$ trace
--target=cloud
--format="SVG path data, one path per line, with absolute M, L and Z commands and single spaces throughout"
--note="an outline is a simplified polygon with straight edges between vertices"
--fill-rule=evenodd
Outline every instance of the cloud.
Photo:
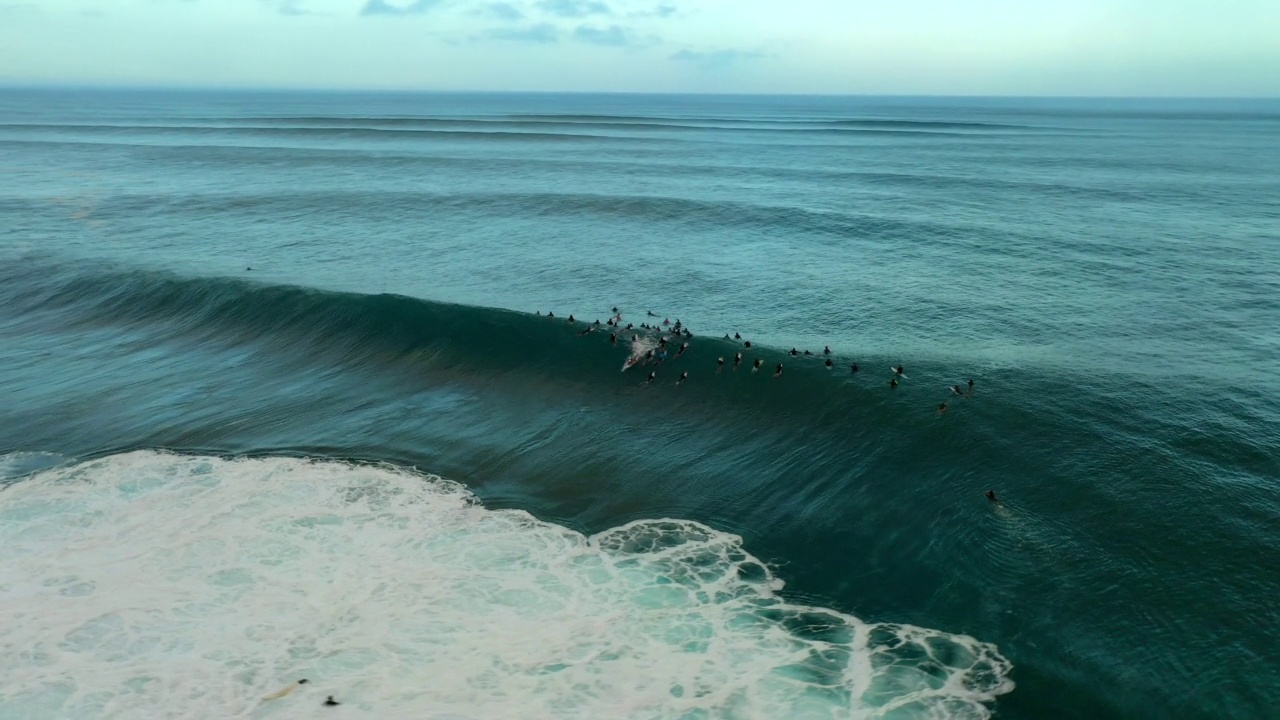
M 693 63 L 708 67 L 717 67 L 729 65 L 741 60 L 750 60 L 770 57 L 765 53 L 757 51 L 730 50 L 704 51 L 683 50 L 668 56 L 670 60 Z
M 574 37 L 581 42 L 599 45 L 617 47 L 641 47 L 661 43 L 660 37 L 650 36 L 645 38 L 639 37 L 631 30 L 618 25 L 612 25 L 606 28 L 600 28 L 585 25 L 575 28 Z
M 421 14 L 425 13 L 440 3 L 443 0 L 416 0 L 406 5 L 394 5 L 384 0 L 368 0 L 359 13 L 362 16 L 399 16 Z
M 321 14 L 299 7 L 298 0 L 260 0 L 263 4 L 279 13 L 279 14 L 291 17 L 312 16 Z
M 495 17 L 502 20 L 513 21 L 523 20 L 525 17 L 525 13 L 512 3 L 506 2 L 490 2 L 483 5 L 477 9 L 477 14 L 481 14 Z
M 630 17 L 643 18 L 653 17 L 662 18 L 666 18 L 670 17 L 678 12 L 678 8 L 673 4 L 664 2 L 657 5 L 650 10 L 638 11 L 630 13 Z
M 541 0 L 537 3 L 538 7 L 555 16 L 567 18 L 583 18 L 594 15 L 612 15 L 613 13 L 610 7 L 599 0 Z
M 551 44 L 559 42 L 559 30 L 553 25 L 546 23 L 520 28 L 497 28 L 487 31 L 480 39 L 517 42 L 525 42 L 541 44 Z

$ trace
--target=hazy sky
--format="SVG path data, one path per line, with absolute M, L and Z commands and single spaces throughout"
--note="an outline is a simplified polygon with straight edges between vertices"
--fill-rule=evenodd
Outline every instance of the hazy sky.
M 373 88 L 457 90 L 569 90 L 913 94 L 1168 95 L 1280 96 L 1280 0 L 416 0 L 0 0 L 0 83 Z

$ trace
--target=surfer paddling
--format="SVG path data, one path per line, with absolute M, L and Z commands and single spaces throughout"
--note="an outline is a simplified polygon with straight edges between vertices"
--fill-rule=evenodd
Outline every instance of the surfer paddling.
M 309 681 L 305 678 L 299 680 L 295 683 L 287 686 L 263 698 L 264 701 L 276 700 L 284 697 L 292 693 L 299 687 L 308 683 Z

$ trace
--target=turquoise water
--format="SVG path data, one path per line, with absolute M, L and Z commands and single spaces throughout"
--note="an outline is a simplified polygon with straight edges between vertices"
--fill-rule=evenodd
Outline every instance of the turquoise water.
M 1280 102 L 742 97 L 149 93 L 6 90 L 0 96 L 0 446 L 5 474 L 51 493 L 70 477 L 108 488 L 130 473 L 166 473 L 131 451 L 160 448 L 191 456 L 302 456 L 408 466 L 463 484 L 489 511 L 524 510 L 551 526 L 592 536 L 639 520 L 675 518 L 733 537 L 783 585 L 777 600 L 888 628 L 907 623 L 964 648 L 983 642 L 995 659 L 965 699 L 879 711 L 881 717 L 995 712 L 999 717 L 1266 717 L 1280 700 L 1280 459 Z M 683 357 L 623 373 L 630 333 L 618 345 L 563 318 L 605 322 L 616 305 L 628 324 L 682 320 L 694 334 Z M 822 717 L 859 717 L 916 691 L 887 680 L 857 700 L 853 680 L 805 696 Z M 620 717 L 775 717 L 804 712 L 749 694 L 695 708 L 620 711 Z M 27 574 L 62 552 L 52 540 L 28 545 Z M 184 506 L 132 500 L 162 528 Z M 571 716 L 589 706 L 569 698 L 536 717 Z M 667 627 L 646 615 L 625 646 Z M 642 678 L 660 660 L 599 675 Z M 926 678 L 932 661 L 915 655 L 900 661 Z M 369 691 L 367 711 L 376 717 L 391 695 Z M 82 626 L 71 620 L 41 631 L 69 638 Z M 371 555 L 332 555 L 333 567 L 370 562 Z M 0 679 L 0 698 L 37 697 Z M 902 363 L 907 377 L 891 389 L 889 366 Z M 395 529 L 380 526 L 380 543 L 399 544 Z M 556 692 L 534 682 L 526 700 Z M 971 397 L 947 390 L 973 378 Z M 278 470 L 254 471 L 267 487 Z

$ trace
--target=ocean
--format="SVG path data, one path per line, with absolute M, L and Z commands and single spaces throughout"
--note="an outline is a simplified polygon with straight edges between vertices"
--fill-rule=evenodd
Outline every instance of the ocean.
M 1280 101 L 318 93 L 3 89 L 0 100 L 0 717 L 309 718 L 331 694 L 333 717 L 466 719 L 1264 718 L 1280 699 Z

